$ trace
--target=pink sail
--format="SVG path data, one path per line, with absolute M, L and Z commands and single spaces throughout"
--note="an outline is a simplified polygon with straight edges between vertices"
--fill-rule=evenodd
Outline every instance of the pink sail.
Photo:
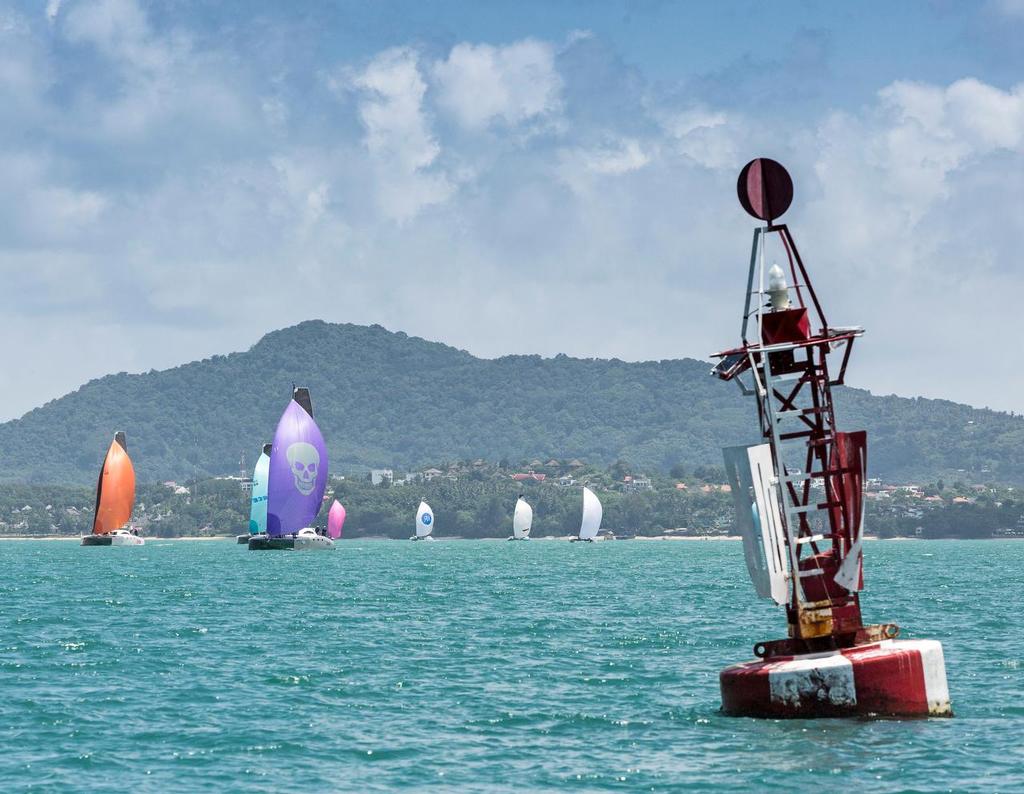
M 346 516 L 346 509 L 336 500 L 334 500 L 328 514 L 328 520 L 327 535 L 332 539 L 336 539 L 340 538 L 343 526 Z

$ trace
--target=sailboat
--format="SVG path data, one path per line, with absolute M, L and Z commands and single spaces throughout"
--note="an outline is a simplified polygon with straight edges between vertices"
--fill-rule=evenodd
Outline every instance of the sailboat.
M 332 504 L 328 514 L 327 535 L 331 540 L 336 540 L 340 538 L 343 526 L 346 516 L 346 511 L 343 505 L 335 499 Z
M 238 544 L 248 544 L 250 537 L 266 533 L 267 517 L 267 510 L 270 458 L 272 444 L 264 444 L 262 451 L 255 465 L 252 477 L 251 501 L 249 527 L 248 533 L 240 534 L 237 538 Z
M 117 431 L 102 464 L 97 484 L 95 509 L 92 533 L 82 537 L 81 546 L 144 546 L 144 539 L 137 534 L 137 530 L 125 528 L 130 520 L 135 498 L 135 477 L 133 465 L 127 452 L 125 432 Z
M 530 532 L 532 527 L 533 513 L 532 507 L 527 503 L 521 493 L 517 500 L 514 511 L 513 520 L 513 535 L 507 540 L 521 540 L 525 541 L 530 539 Z
M 433 541 L 432 533 L 434 526 L 434 517 L 432 509 L 425 501 L 421 501 L 416 514 L 416 518 L 415 535 L 410 539 L 415 541 L 420 540 L 426 540 Z
M 571 541 L 593 542 L 599 531 L 603 514 L 603 509 L 598 497 L 588 488 L 583 486 L 583 507 L 581 525 L 578 537 L 571 538 Z
M 293 388 L 293 396 L 277 425 L 269 459 L 266 535 L 251 535 L 248 545 L 249 550 L 325 550 L 334 548 L 333 540 L 319 533 L 310 526 L 320 511 L 328 474 L 328 458 L 324 439 L 314 419 L 309 391 L 303 387 Z

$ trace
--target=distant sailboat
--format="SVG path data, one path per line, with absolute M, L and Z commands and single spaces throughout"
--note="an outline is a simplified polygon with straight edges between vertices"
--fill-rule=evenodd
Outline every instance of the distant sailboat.
M 599 531 L 603 514 L 603 508 L 597 496 L 589 488 L 583 487 L 583 508 L 581 526 L 578 537 L 570 539 L 574 541 L 593 542 Z
M 434 527 L 434 517 L 432 509 L 425 501 L 421 501 L 416 516 L 416 533 L 410 540 L 434 540 L 431 534 Z
M 107 452 L 102 465 L 97 484 L 95 509 L 92 534 L 84 536 L 81 541 L 81 546 L 144 546 L 144 539 L 138 536 L 135 530 L 124 529 L 130 521 L 135 498 L 135 478 L 134 469 L 126 448 L 126 438 L 124 432 L 118 431 Z
M 249 532 L 237 536 L 237 543 L 242 544 L 247 544 L 251 536 L 258 535 L 266 533 L 270 456 L 272 444 L 265 444 L 255 465 L 252 477 L 251 504 L 250 511 Z
M 269 461 L 266 535 L 252 535 L 248 545 L 250 550 L 300 550 L 333 549 L 333 541 L 317 532 L 310 526 L 320 511 L 328 474 L 328 458 L 324 439 L 313 418 L 312 406 L 308 389 L 300 387 L 293 390 L 293 395 L 276 428 Z
M 514 511 L 513 520 L 513 536 L 507 540 L 529 540 L 533 517 L 533 511 L 531 507 L 520 494 L 517 500 Z
M 329 511 L 328 516 L 327 536 L 332 540 L 336 540 L 341 537 L 342 529 L 346 516 L 346 509 L 336 500 L 334 500 Z

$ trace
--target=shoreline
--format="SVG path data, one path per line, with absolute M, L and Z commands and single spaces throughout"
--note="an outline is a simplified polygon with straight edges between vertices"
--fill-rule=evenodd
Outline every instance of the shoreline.
M 655 541 L 705 541 L 709 542 L 732 541 L 742 541 L 742 537 L 737 535 L 655 535 L 614 539 L 646 542 Z M 927 540 L 1024 540 L 1024 536 L 1015 536 L 976 538 L 926 538 L 906 536 L 883 538 L 876 536 L 864 536 L 865 541 L 898 542 L 913 542 Z M 197 542 L 235 541 L 236 534 L 212 536 L 181 536 L 173 537 L 143 536 L 147 542 Z M 82 536 L 50 535 L 31 536 L 25 535 L 0 536 L 0 542 L 13 541 L 80 542 Z M 436 541 L 506 541 L 506 537 L 492 537 L 470 538 L 459 536 L 438 536 Z M 354 541 L 405 541 L 407 538 L 392 538 L 378 535 L 361 537 L 342 537 L 339 542 Z M 575 536 L 537 536 L 531 540 L 549 542 L 568 542 Z M 610 539 L 601 539 L 596 542 L 609 542 Z

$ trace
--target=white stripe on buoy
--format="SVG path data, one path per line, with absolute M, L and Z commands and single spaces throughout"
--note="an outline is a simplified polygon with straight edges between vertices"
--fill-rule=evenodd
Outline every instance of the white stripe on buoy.
M 838 652 L 806 655 L 786 661 L 771 662 L 766 665 L 768 673 L 771 702 L 795 707 L 808 701 L 827 702 L 835 706 L 855 706 L 857 701 L 852 662 Z
M 947 712 L 950 708 L 950 698 L 945 669 L 943 648 L 939 641 L 931 640 L 920 640 L 915 642 L 920 653 L 923 668 L 925 688 L 930 713 L 939 714 Z

